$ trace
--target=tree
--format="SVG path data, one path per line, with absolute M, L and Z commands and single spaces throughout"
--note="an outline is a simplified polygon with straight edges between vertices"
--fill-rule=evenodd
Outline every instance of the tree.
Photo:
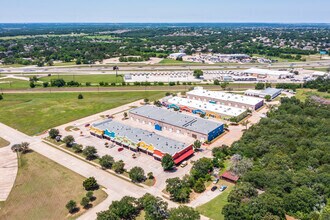
M 201 77 L 202 75 L 203 77 L 203 71 L 199 69 L 195 69 L 197 70 L 194 70 L 193 75 L 195 78 L 200 79 Z
M 174 208 L 169 211 L 169 216 L 168 220 L 199 220 L 200 218 L 200 214 L 196 210 L 191 207 L 183 206 L 179 206 L 178 208 Z
M 88 201 L 91 201 L 95 200 L 95 197 L 93 191 L 89 191 L 86 193 L 86 197 L 90 200 Z
M 145 104 L 149 103 L 149 99 L 147 98 L 145 98 L 144 101 L 144 103 L 147 103 Z
M 85 189 L 85 190 L 89 191 L 93 191 L 99 189 L 99 186 L 95 178 L 94 177 L 91 177 L 87 178 L 87 179 L 83 181 L 83 186 Z
M 29 145 L 31 145 L 27 142 L 22 142 L 21 145 L 22 153 L 27 153 L 29 150 Z
M 55 139 L 59 134 L 59 130 L 57 129 L 53 129 L 55 128 L 51 129 L 50 129 L 48 133 L 50 138 Z
M 263 90 L 265 88 L 265 84 L 263 83 L 258 83 L 255 85 L 255 89 L 259 90 Z
M 121 160 L 119 161 L 118 161 L 114 163 L 112 169 L 113 167 L 113 169 L 116 173 L 120 173 L 120 174 L 124 172 L 126 170 L 124 169 L 125 163 Z
M 124 112 L 123 117 L 124 115 L 124 119 L 127 119 L 128 115 L 127 112 Z
M 194 191 L 198 193 L 204 192 L 205 190 L 205 185 L 203 179 L 198 179 L 195 184 L 193 188 Z
M 82 94 L 79 94 L 78 97 L 78 99 L 83 99 L 84 98 Z
M 46 88 L 49 86 L 49 82 L 43 82 L 43 87 Z
M 161 164 L 164 170 L 171 170 L 175 164 L 172 156 L 168 154 L 165 154 L 162 159 L 161 162 Z
M 166 180 L 166 191 L 170 193 L 172 201 L 173 200 L 179 202 L 188 202 L 189 200 L 191 190 L 188 182 L 177 177 L 175 178 L 171 178 Z
M 29 143 L 27 142 L 23 142 L 20 144 L 14 144 L 11 148 L 12 151 L 17 153 L 21 152 L 23 153 L 27 153 L 29 150 Z
M 30 82 L 30 88 L 35 88 L 36 86 L 34 82 Z
M 232 166 L 230 167 L 230 171 L 231 171 L 235 174 L 239 176 L 241 176 L 248 172 L 253 166 L 253 161 L 249 158 L 245 158 L 245 157 L 239 160 L 232 160 Z
M 167 209 L 168 205 L 167 202 L 163 201 L 160 197 L 156 197 L 148 193 L 139 199 L 139 200 L 146 214 L 145 217 L 146 220 L 163 220 L 167 219 L 168 215 L 168 211 Z
M 202 158 L 198 160 L 194 163 L 192 168 L 191 171 L 190 170 L 192 176 L 197 180 L 201 178 L 205 178 L 207 174 L 213 170 L 213 166 L 212 159 L 203 157 L 204 158 Z
M 150 172 L 147 174 L 148 178 L 149 179 L 154 179 L 154 176 L 152 172 Z
M 101 157 L 99 161 L 99 162 L 103 169 L 111 169 L 113 164 L 115 163 L 113 162 L 115 162 L 113 157 L 109 155 L 105 155 Z
M 83 146 L 79 144 L 75 144 L 72 146 L 72 150 L 73 149 L 75 153 L 81 153 L 83 148 Z
M 0 94 L 0 101 L 3 100 L 3 96 L 4 95 Z
M 220 81 L 217 79 L 214 80 L 214 85 L 220 85 Z
M 129 196 L 126 196 L 121 199 L 122 200 L 117 201 L 113 201 L 111 205 L 109 207 L 109 211 L 112 212 L 121 219 L 132 220 L 139 214 L 141 208 L 137 199 Z
M 220 85 L 220 86 L 224 91 L 229 85 L 229 83 L 227 82 L 222 82 Z
M 200 149 L 202 144 L 199 140 L 195 140 L 194 144 L 193 142 L 193 147 L 195 151 L 199 151 L 199 149 Z
M 72 145 L 73 145 L 75 140 L 73 136 L 71 135 L 69 135 L 63 138 L 63 142 L 65 143 L 67 147 L 72 147 Z
M 130 179 L 134 182 L 142 182 L 145 178 L 144 170 L 140 167 L 136 167 L 138 166 L 134 167 L 129 171 L 129 175 Z
M 82 152 L 84 156 L 85 156 L 87 160 L 92 160 L 96 158 L 97 158 L 97 149 L 95 147 L 91 146 L 86 146 L 83 150 L 83 152 Z
M 271 99 L 271 96 L 270 95 L 266 95 L 265 98 L 265 99 L 268 103 Z
M 75 201 L 74 200 L 70 200 L 66 205 L 67 210 L 68 208 L 69 213 L 72 213 L 76 211 L 77 207 L 77 205 Z
M 89 205 L 90 199 L 87 197 L 83 197 L 80 203 L 84 208 L 87 208 Z
M 97 220 L 121 220 L 121 218 L 119 217 L 113 212 L 109 210 L 105 211 L 104 211 L 97 213 Z

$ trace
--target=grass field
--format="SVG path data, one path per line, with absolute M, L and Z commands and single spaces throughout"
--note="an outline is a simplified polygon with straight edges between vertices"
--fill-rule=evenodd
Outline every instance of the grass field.
M 13 79 L 9 78 L 3 79 L 0 78 L 0 88 L 5 89 L 15 89 L 30 88 L 30 82 L 28 81 L 21 80 L 17 79 Z
M 1 206 L 0 219 L 14 220 L 15 219 L 38 220 L 39 219 L 64 219 L 71 218 L 74 216 L 68 216 L 68 212 L 65 206 L 68 201 L 72 199 L 76 201 L 78 205 L 84 195 L 85 197 L 86 192 L 82 186 L 82 183 L 85 178 L 48 159 L 34 152 L 32 152 L 21 156 L 21 165 L 19 168 L 17 177 L 13 188 L 6 202 L 2 203 Z M 93 203 L 94 206 L 102 201 L 108 196 L 100 189 L 93 194 L 98 198 Z M 80 212 L 76 214 L 77 216 L 83 213 L 84 209 L 80 208 Z
M 194 64 L 193 62 L 181 61 L 172 59 L 168 59 L 167 58 L 163 59 L 163 60 L 158 63 L 160 64 Z
M 308 97 L 312 96 L 316 96 L 327 99 L 330 99 L 330 94 L 325 92 L 318 92 L 317 90 L 309 89 L 297 89 L 296 94 L 296 98 L 300 99 L 301 101 L 305 101 Z
M 152 101 L 153 100 L 158 99 L 164 96 L 164 92 L 147 91 L 145 92 L 123 92 L 101 93 L 83 93 L 84 99 L 80 100 L 77 99 L 78 93 L 47 93 L 25 94 L 5 94 L 0 106 L 0 122 L 19 130 L 29 135 L 33 135 L 41 132 L 53 127 L 94 114 L 132 102 L 141 99 L 147 98 Z
M 53 75 L 49 77 L 44 77 L 40 78 L 41 81 L 45 81 L 48 82 L 52 79 L 54 79 L 61 78 L 67 82 L 71 81 L 72 80 L 85 84 L 86 82 L 90 82 L 93 84 L 99 84 L 99 82 L 106 82 L 110 83 L 115 82 L 119 83 L 123 82 L 123 78 L 120 74 L 117 78 L 115 74 L 110 74 L 86 75 L 58 75 L 60 76 L 53 74 L 55 75 Z
M 9 145 L 11 143 L 6 140 L 0 137 L 0 148 L 3 147 L 5 147 Z
M 232 190 L 234 186 L 234 184 L 229 183 L 222 180 L 220 180 L 219 183 L 219 185 L 227 185 L 228 187 L 227 189 L 218 196 L 212 200 L 205 204 L 196 208 L 201 214 L 213 220 L 224 220 L 224 216 L 221 213 L 223 208 L 228 202 L 227 203 L 227 198 L 229 194 Z

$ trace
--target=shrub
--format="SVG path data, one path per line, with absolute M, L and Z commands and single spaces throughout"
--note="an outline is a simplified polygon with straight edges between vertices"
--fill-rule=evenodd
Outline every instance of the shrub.
M 79 94 L 78 97 L 78 99 L 83 99 L 84 98 L 82 94 Z
M 85 190 L 89 191 L 93 191 L 99 189 L 99 186 L 95 178 L 94 177 L 91 177 L 87 178 L 87 179 L 83 181 L 83 186 L 85 189 Z

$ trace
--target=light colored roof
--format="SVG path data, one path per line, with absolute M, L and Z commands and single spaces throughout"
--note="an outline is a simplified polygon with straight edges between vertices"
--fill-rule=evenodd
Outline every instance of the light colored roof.
M 212 131 L 223 125 L 223 123 L 215 122 L 197 117 L 191 116 L 170 110 L 149 105 L 146 105 L 130 110 L 130 113 L 136 114 L 151 119 L 178 127 L 196 132 L 208 135 Z
M 245 104 L 252 105 L 256 105 L 264 100 L 259 98 L 247 96 L 230 93 L 228 93 L 217 91 L 212 91 L 201 89 L 195 89 L 187 93 L 189 96 L 189 94 L 203 97 L 208 97 L 206 98 L 221 100 L 228 101 Z
M 263 69 L 251 68 L 246 70 L 243 72 L 252 74 L 267 75 L 279 76 L 284 75 L 293 75 L 293 74 L 287 71 L 281 71 L 273 70 Z
M 190 107 L 196 109 L 204 110 L 214 112 L 222 115 L 226 115 L 234 117 L 238 116 L 247 111 L 244 109 L 228 106 L 224 105 L 214 104 L 197 100 L 195 100 L 184 98 L 177 97 L 173 97 L 167 100 L 169 103 L 184 106 Z
M 114 132 L 117 136 L 126 137 L 133 142 L 137 144 L 142 141 L 148 144 L 152 144 L 156 149 L 164 153 L 169 153 L 167 154 L 173 155 L 176 153 L 181 151 L 187 147 L 185 143 L 174 140 L 157 134 L 153 132 L 151 132 L 138 128 L 132 127 L 110 119 L 111 120 L 106 120 L 99 123 L 94 124 L 92 126 L 105 131 L 106 129 L 110 132 Z

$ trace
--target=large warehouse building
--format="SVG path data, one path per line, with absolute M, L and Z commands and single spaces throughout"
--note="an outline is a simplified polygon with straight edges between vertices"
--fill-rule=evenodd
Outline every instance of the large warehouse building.
M 125 125 L 119 122 L 114 121 L 110 119 L 99 123 L 93 124 L 90 129 L 90 132 L 92 135 L 107 139 L 112 141 L 119 145 L 129 149 L 133 151 L 141 151 L 159 160 L 166 154 L 170 154 L 173 158 L 175 163 L 178 164 L 195 153 L 194 152 L 192 145 L 188 145 L 184 143 L 176 141 L 160 135 L 144 130 Z
M 246 90 L 245 95 L 258 97 L 263 98 L 264 98 L 268 95 L 273 99 L 280 95 L 282 93 L 282 89 L 270 88 L 268 88 L 264 90 Z
M 263 106 L 264 102 L 264 100 L 260 98 L 253 97 L 235 94 L 231 93 L 227 93 L 218 91 L 214 91 L 204 90 L 203 88 L 199 87 L 189 92 L 187 92 L 187 97 L 188 99 L 197 100 L 201 101 L 214 103 L 222 105 L 232 106 L 232 107 L 248 109 L 252 110 L 256 110 Z
M 184 98 L 176 97 L 172 97 L 170 98 L 164 99 L 163 104 L 165 106 L 169 108 L 174 108 L 179 109 L 182 111 L 184 111 L 196 114 L 203 114 L 207 117 L 215 118 L 220 119 L 226 119 L 235 118 L 238 122 L 242 119 L 247 116 L 247 110 L 230 106 L 221 105 L 212 103 L 210 102 L 206 102 Z
M 152 126 L 157 130 L 168 130 L 168 131 L 186 135 L 202 141 L 211 141 L 216 138 L 222 133 L 224 129 L 224 125 L 219 122 L 215 122 L 204 119 L 197 117 L 191 116 L 170 110 L 165 109 L 154 106 L 148 105 L 144 105 L 146 106 L 139 107 L 129 111 L 129 116 L 131 119 L 139 122 L 145 124 Z

